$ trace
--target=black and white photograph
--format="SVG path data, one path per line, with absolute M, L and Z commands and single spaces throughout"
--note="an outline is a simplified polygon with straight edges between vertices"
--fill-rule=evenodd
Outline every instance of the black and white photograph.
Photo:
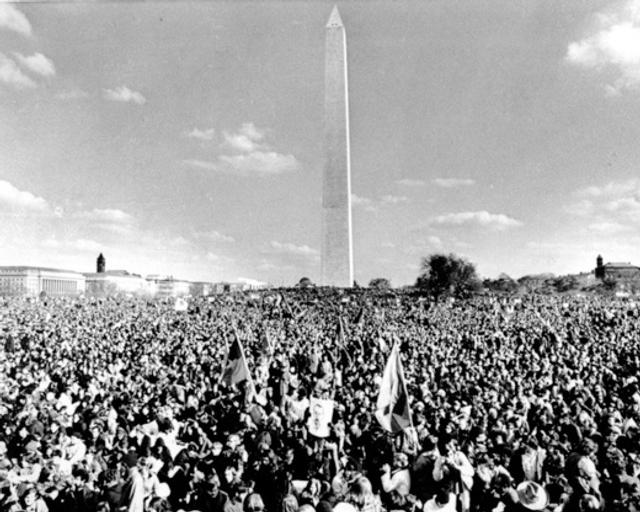
M 640 0 L 4 0 L 0 0 L 0 512 L 640 512 Z

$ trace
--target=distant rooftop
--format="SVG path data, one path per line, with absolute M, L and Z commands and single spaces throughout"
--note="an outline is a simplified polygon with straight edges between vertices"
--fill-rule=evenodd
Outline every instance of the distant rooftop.
M 628 268 L 638 268 L 637 266 L 632 264 L 628 262 L 610 262 L 603 265 L 606 267 Z
M 59 269 L 46 267 L 26 266 L 0 266 L 0 270 L 13 271 L 22 271 L 29 270 L 50 272 L 71 273 L 78 274 L 82 273 L 77 271 L 71 270 Z
M 111 271 L 99 272 L 86 273 L 83 275 L 95 277 L 100 276 L 111 276 L 126 277 L 130 277 L 141 278 L 142 276 L 138 274 L 131 273 L 125 270 L 109 270 Z

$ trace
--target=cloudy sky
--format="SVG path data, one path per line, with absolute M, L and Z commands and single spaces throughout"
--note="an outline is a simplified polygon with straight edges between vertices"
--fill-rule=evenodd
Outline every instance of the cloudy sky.
M 108 267 L 201 280 L 233 280 L 243 277 L 289 285 L 304 275 L 319 279 L 324 43 L 324 26 L 333 5 L 327 2 L 223 1 L 111 3 L 0 3 L 0 264 L 32 264 L 91 271 L 98 252 L 105 252 Z M 455 252 L 475 262 L 481 275 L 578 272 L 591 269 L 599 252 L 606 261 L 640 261 L 640 1 L 435 0 L 410 2 L 346 2 L 338 4 L 348 33 L 355 269 L 359 283 L 382 275 L 398 285 L 414 282 L 421 257 L 436 251 Z

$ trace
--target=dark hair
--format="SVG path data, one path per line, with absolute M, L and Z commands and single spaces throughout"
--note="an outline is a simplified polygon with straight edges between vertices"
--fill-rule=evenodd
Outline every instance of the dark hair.
M 449 491 L 445 488 L 440 488 L 436 493 L 434 497 L 436 503 L 440 505 L 443 505 L 448 503 L 450 499 Z

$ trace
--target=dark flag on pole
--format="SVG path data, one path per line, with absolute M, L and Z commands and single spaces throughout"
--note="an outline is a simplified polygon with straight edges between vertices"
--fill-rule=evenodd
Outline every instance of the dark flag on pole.
M 229 348 L 226 361 L 221 380 L 228 385 L 236 384 L 245 380 L 251 380 L 251 376 L 244 354 L 242 345 L 238 337 L 234 335 L 234 339 Z

